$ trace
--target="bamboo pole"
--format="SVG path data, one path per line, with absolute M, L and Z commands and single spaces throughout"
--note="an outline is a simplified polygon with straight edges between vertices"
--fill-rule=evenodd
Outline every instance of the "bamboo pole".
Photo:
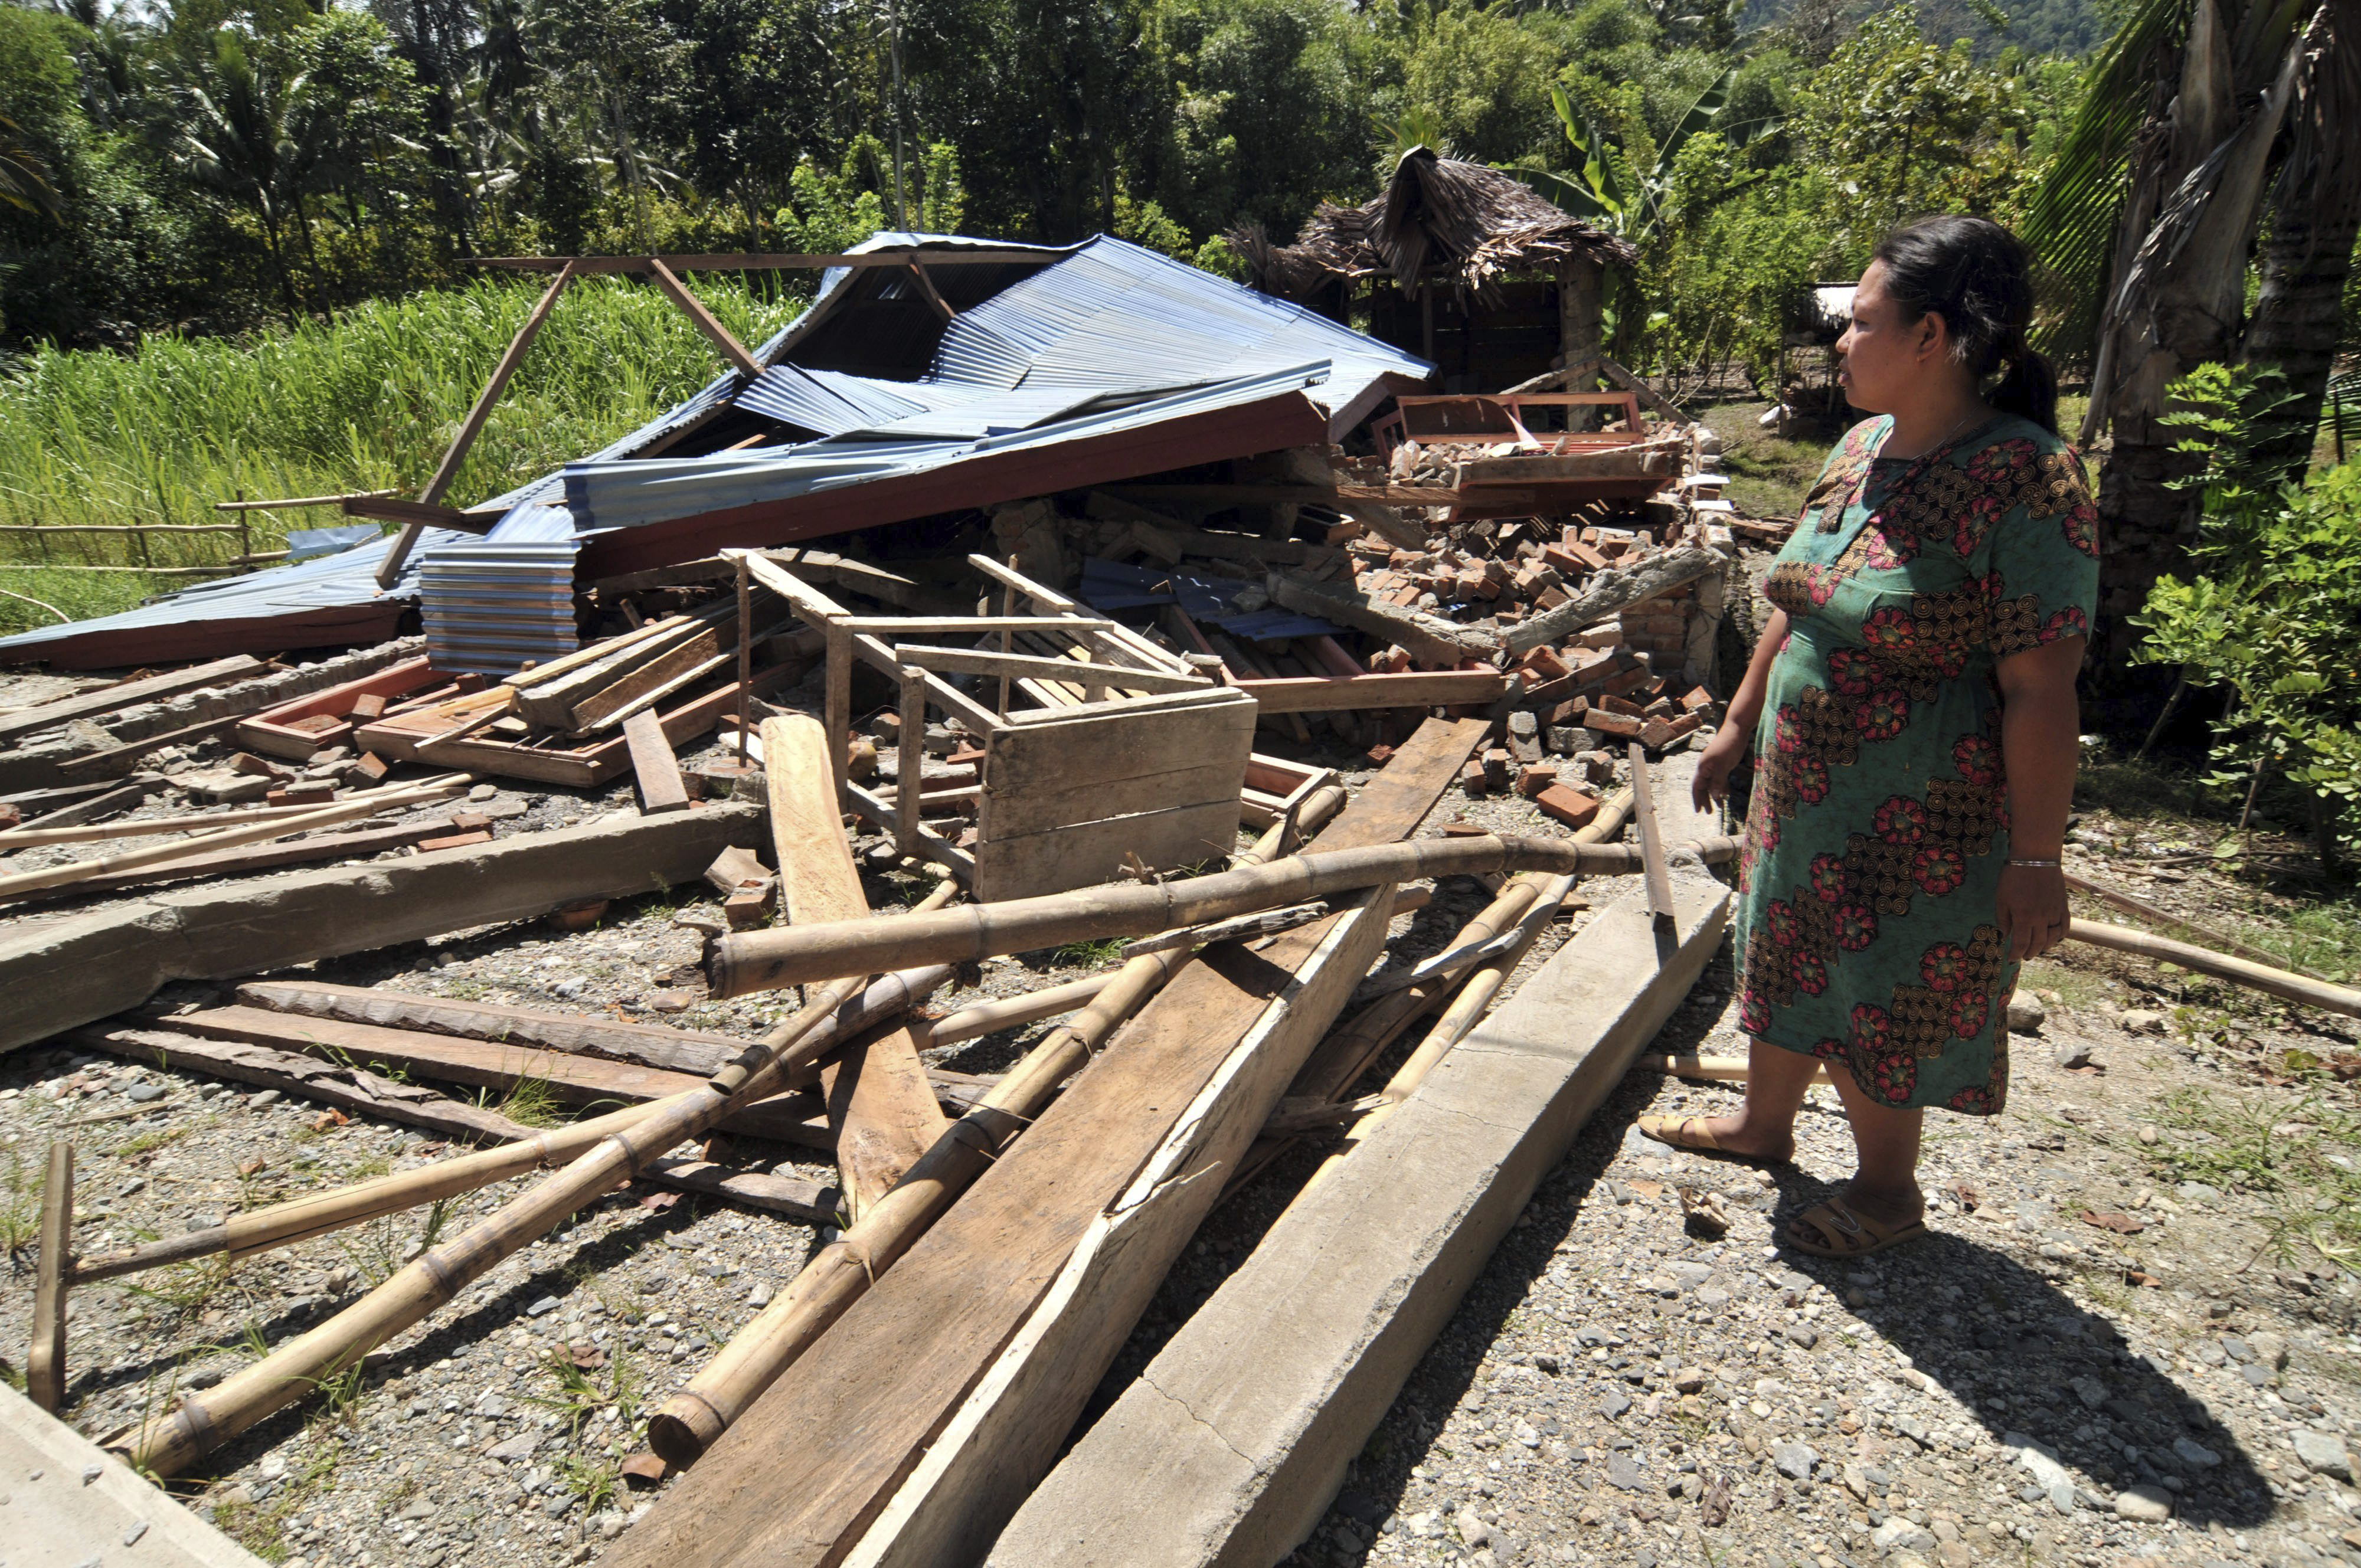
M 0 832 L 0 851 L 55 843 L 105 840 L 232 827 L 255 822 L 281 821 L 322 808 L 316 804 L 254 807 L 213 814 L 194 814 L 173 817 L 44 828 L 35 828 Z M 418 803 L 449 787 L 438 784 L 379 791 L 368 797 L 376 806 Z M 234 724 L 240 716 L 233 715 L 208 724 Z M 335 805 L 358 804 L 358 796 Z
M 1645 1054 L 1635 1059 L 1632 1069 L 1702 1080 L 1744 1082 L 1749 1080 L 1750 1063 L 1746 1058 L 1656 1054 Z M 1832 1082 L 1825 1063 L 1817 1064 L 1812 1084 Z
M 371 815 L 383 808 L 387 801 L 366 798 L 321 807 L 287 817 L 192 836 L 145 849 L 0 877 L 0 898 L 82 881 L 213 850 L 275 839 Z M 412 804 L 445 797 L 467 787 L 472 775 L 461 774 L 448 782 L 424 787 L 413 795 Z
M 2076 918 L 2070 923 L 2067 938 L 2091 945 L 2177 964 L 2186 969 L 2235 983 L 2295 1003 L 2361 1017 L 2361 991 L 2313 980 L 2283 970 L 2224 955 L 2148 933 Z
M 74 1262 L 70 1282 L 78 1286 L 222 1253 L 238 1260 L 467 1192 L 540 1168 L 570 1163 L 609 1134 L 630 1128 L 686 1097 L 678 1094 L 543 1132 L 531 1137 L 333 1190 L 310 1193 L 270 1207 L 233 1215 L 224 1225 Z M 826 1028 L 823 1048 L 841 1043 L 948 981 L 953 972 L 947 965 L 888 975 L 843 1008 Z
M 2062 874 L 2067 886 L 2170 929 L 2180 929 L 2231 955 L 2269 967 L 2275 967 L 2275 956 L 2255 948 L 2238 938 L 2182 917 L 2125 892 L 2068 872 Z M 2303 978 L 2327 984 L 2334 984 L 2316 975 L 2301 974 Z
M 826 923 L 726 935 L 714 943 L 709 969 L 712 993 L 720 998 L 904 964 L 976 961 L 983 958 L 1075 943 L 1151 934 L 1374 885 L 1451 875 L 1532 871 L 1588 876 L 1633 873 L 1642 869 L 1637 849 L 1552 839 L 1488 836 L 1447 840 L 1428 839 L 1309 855 L 1164 883 L 1108 886 L 962 908 L 924 916 Z M 1735 857 L 1737 839 L 1719 836 L 1693 845 L 1703 860 L 1718 862 Z
M 946 1014 L 929 1024 L 917 1024 L 922 1050 L 949 1046 L 1082 1008 L 1118 977 L 1120 968 L 1112 968 L 1099 974 L 1017 996 L 977 1003 Z M 1398 891 L 1391 913 L 1397 916 L 1425 906 L 1432 895 L 1426 888 L 1411 888 Z
M 582 1207 L 619 1187 L 683 1142 L 700 1135 L 732 1110 L 774 1090 L 786 1075 L 817 1059 L 833 1040 L 825 1025 L 844 1003 L 868 988 L 865 977 L 847 977 L 822 989 L 800 1010 L 708 1080 L 630 1127 L 609 1134 L 580 1156 L 458 1236 L 422 1255 L 361 1300 L 212 1389 L 190 1396 L 174 1410 L 144 1422 L 120 1442 L 139 1466 L 164 1476 L 181 1472 L 210 1451 L 303 1396 L 456 1297 L 459 1291 Z M 953 895 L 955 884 L 946 882 L 905 919 L 920 918 Z
M 895 1187 L 869 1207 L 840 1239 L 816 1255 L 796 1279 L 739 1332 L 684 1389 L 667 1399 L 648 1424 L 651 1447 L 673 1464 L 686 1466 L 699 1458 L 734 1420 L 909 1248 L 1039 1113 L 1063 1080 L 1082 1067 L 1112 1033 L 1191 959 L 1193 947 L 1151 953 L 1126 962 L 1079 1016 L 1042 1039 L 972 1109 L 942 1134 Z

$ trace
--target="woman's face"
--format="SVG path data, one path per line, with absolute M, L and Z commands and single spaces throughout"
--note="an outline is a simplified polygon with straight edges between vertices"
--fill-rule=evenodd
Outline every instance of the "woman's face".
M 1843 361 L 1838 379 L 1852 407 L 1866 413 L 1889 413 L 1929 389 L 1930 373 L 1949 351 L 1943 319 L 1929 313 L 1905 320 L 1905 311 L 1887 293 L 1884 264 L 1874 260 L 1861 276 L 1855 293 L 1850 323 L 1836 346 Z

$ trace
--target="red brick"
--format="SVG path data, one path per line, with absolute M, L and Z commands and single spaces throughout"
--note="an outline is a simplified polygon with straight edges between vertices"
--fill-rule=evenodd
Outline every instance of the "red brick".
M 1499 790 L 1509 787 L 1513 778 L 1511 753 L 1505 747 L 1489 746 L 1482 752 L 1481 761 L 1488 789 Z
M 1601 805 L 1597 798 L 1563 784 L 1553 784 L 1534 797 L 1536 806 L 1546 815 L 1570 828 L 1577 830 L 1588 825 L 1598 814 Z
M 485 829 L 423 840 L 418 846 L 423 853 L 484 843 L 491 841 L 493 835 Z
M 354 771 L 370 782 L 378 782 L 385 778 L 390 771 L 390 765 L 375 752 L 361 752 L 352 766 Z
M 1592 705 L 1593 709 L 1636 718 L 1647 717 L 1642 707 L 1622 696 L 1609 695 L 1593 700 Z
M 1576 696 L 1554 706 L 1548 717 L 1548 723 L 1553 729 L 1580 724 L 1589 707 L 1587 697 Z
M 1535 797 L 1556 784 L 1559 770 L 1554 766 L 1543 764 L 1523 766 L 1519 774 L 1516 785 L 1520 793 L 1529 797 Z
M 1626 740 L 1638 738 L 1642 729 L 1642 721 L 1631 716 L 1594 708 L 1585 718 L 1585 725 L 1595 733 Z
M 370 692 L 356 697 L 349 711 L 349 718 L 359 722 L 368 722 L 381 717 L 388 704 L 387 696 Z
M 1470 761 L 1463 766 L 1458 781 L 1464 792 L 1472 797 L 1481 798 L 1488 794 L 1485 767 L 1481 762 Z
M 247 752 L 239 751 L 229 760 L 230 771 L 242 774 L 283 781 L 292 776 L 293 771 Z
M 326 804 L 335 798 L 337 787 L 327 780 L 272 789 L 267 793 L 265 804 L 272 806 L 316 805 Z
M 1571 673 L 1568 667 L 1554 650 L 1546 646 L 1534 648 L 1523 660 L 1523 667 L 1540 678 L 1552 679 L 1563 676 Z
M 1690 713 L 1700 714 L 1710 708 L 1717 700 L 1708 688 L 1699 685 L 1680 699 L 1681 706 Z
M 1643 746 L 1653 750 L 1661 749 L 1698 728 L 1698 721 L 1695 715 L 1685 714 L 1676 718 L 1650 718 L 1642 728 L 1639 737 Z
M 1370 748 L 1366 754 L 1366 759 L 1372 767 L 1381 768 L 1392 760 L 1395 751 L 1392 746 L 1381 743 Z

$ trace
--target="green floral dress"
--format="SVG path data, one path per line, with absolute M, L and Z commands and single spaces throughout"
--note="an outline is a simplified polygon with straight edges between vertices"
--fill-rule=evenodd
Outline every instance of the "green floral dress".
M 1997 884 L 2010 846 L 1994 660 L 2087 631 L 2097 589 L 2097 517 L 2073 450 L 2030 422 L 2004 414 L 1912 462 L 1876 456 L 1891 422 L 1882 416 L 1854 427 L 1833 452 L 1764 587 L 1792 628 L 1773 664 L 1755 744 L 1757 773 L 1741 861 L 1741 1026 L 1763 1042 L 1845 1064 L 1864 1089 L 1887 1104 L 1997 1114 L 2006 1093 L 2006 1003 L 2017 979 L 1995 916 Z

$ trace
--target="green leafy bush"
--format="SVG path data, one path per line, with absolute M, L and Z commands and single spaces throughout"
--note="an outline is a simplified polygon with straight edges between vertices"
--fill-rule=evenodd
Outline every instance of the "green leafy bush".
M 2316 470 L 2301 484 L 2257 488 L 2246 477 L 2260 469 L 2247 459 L 2289 399 L 2276 375 L 2206 365 L 2174 385 L 2182 411 L 2166 417 L 2186 433 L 2178 449 L 2202 457 L 2203 520 L 2191 578 L 2161 577 L 2136 621 L 2147 634 L 2141 659 L 2180 665 L 2191 685 L 2225 685 L 2235 694 L 2228 711 L 2215 724 L 2211 784 L 2246 788 L 2257 771 L 2276 773 L 2310 791 L 2317 836 L 2326 859 L 2361 844 L 2361 466 L 2350 463 Z

